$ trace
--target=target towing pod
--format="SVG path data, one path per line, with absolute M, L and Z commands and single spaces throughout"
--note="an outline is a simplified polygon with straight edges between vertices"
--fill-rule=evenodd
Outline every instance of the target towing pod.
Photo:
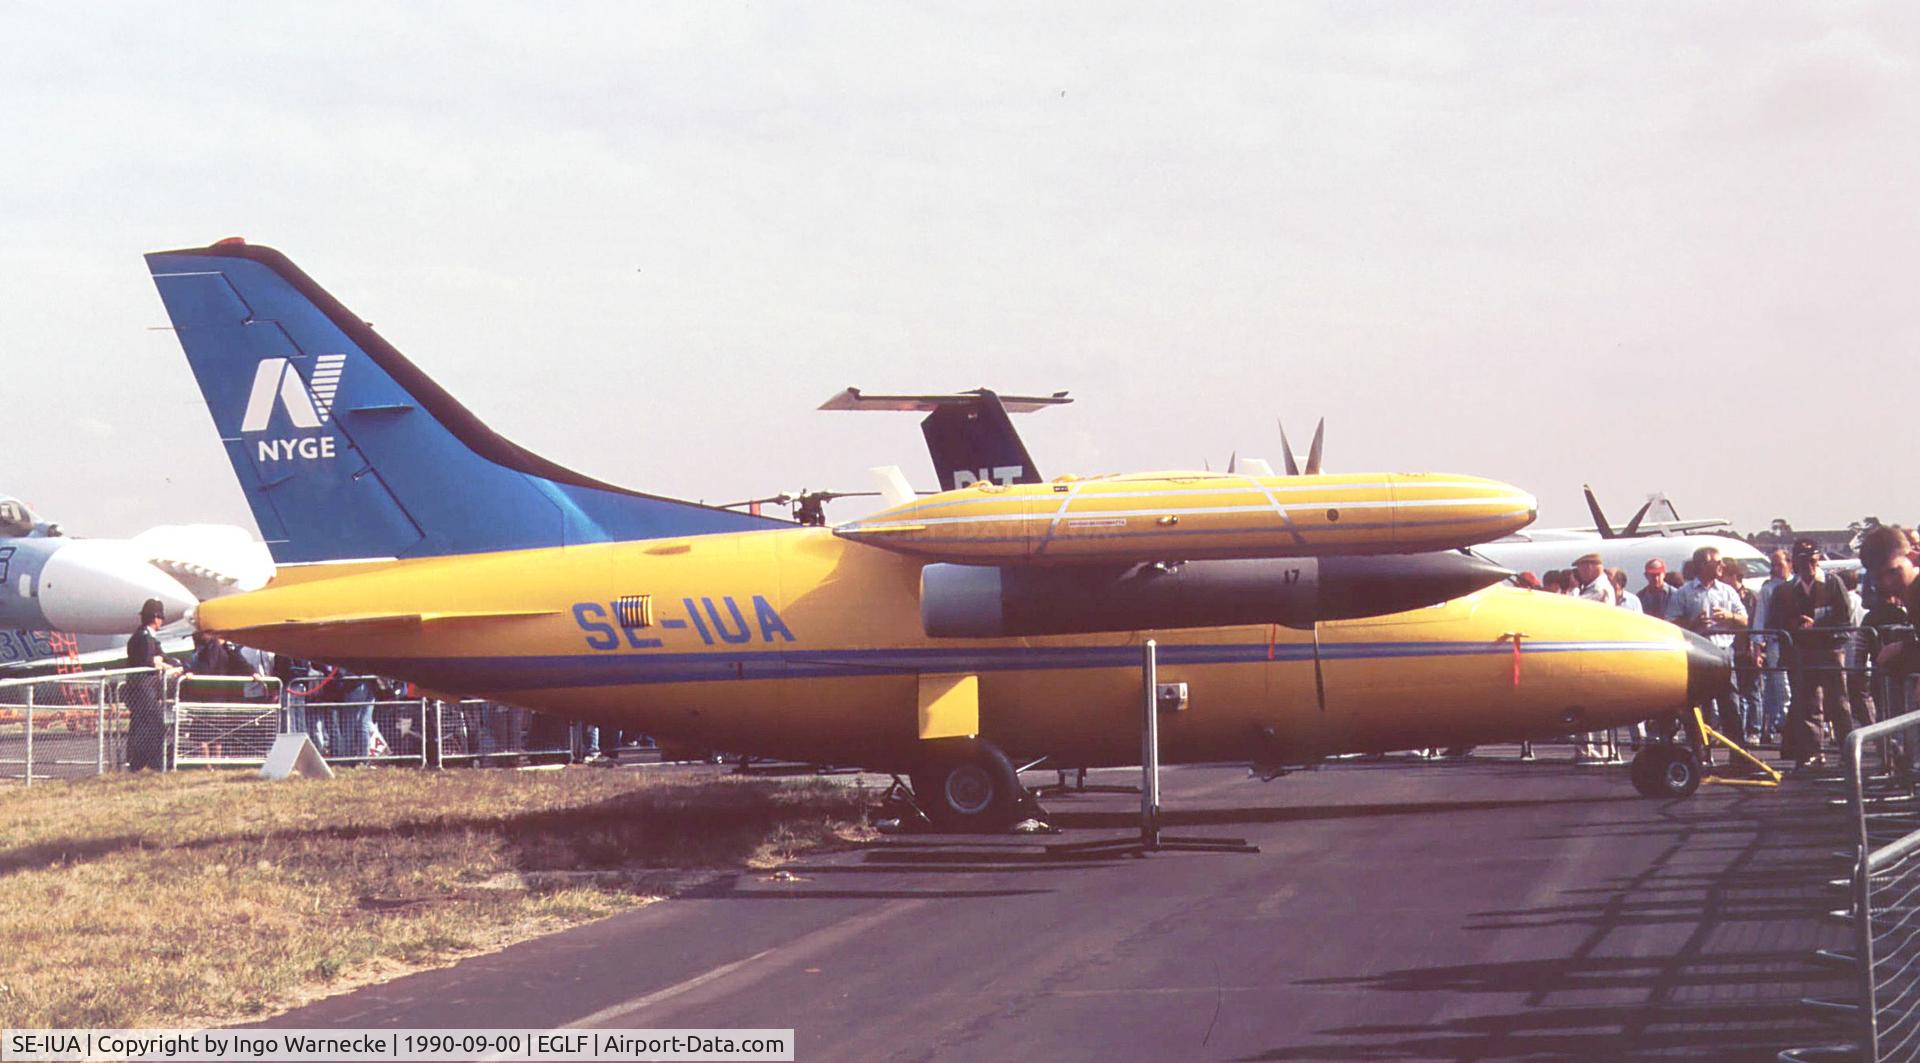
M 1408 554 L 1459 548 L 1515 532 L 1535 520 L 1537 500 L 1518 488 L 1491 479 L 1436 473 L 1372 473 L 1275 477 L 1195 472 L 1167 472 L 1008 485 L 981 482 L 899 505 L 833 529 L 839 537 L 928 560 L 998 566 L 1113 564 L 1182 560 Z

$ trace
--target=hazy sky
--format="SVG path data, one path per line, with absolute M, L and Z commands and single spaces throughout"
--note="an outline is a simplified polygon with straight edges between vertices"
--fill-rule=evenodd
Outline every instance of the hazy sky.
M 284 251 L 498 430 L 549 458 L 626 486 L 717 502 L 801 487 L 867 489 L 866 466 L 895 461 L 920 485 L 933 480 L 912 416 L 813 412 L 838 388 L 1071 390 L 1079 402 L 1020 421 L 1047 473 L 1221 466 L 1231 451 L 1278 460 L 1277 415 L 1303 450 L 1315 417 L 1328 417 L 1330 470 L 1438 470 L 1500 477 L 1537 493 L 1547 525 L 1584 522 L 1583 480 L 1623 519 L 1650 490 L 1669 491 L 1683 515 L 1830 527 L 1864 515 L 1920 519 L 1911 468 L 1853 456 L 1856 434 L 1911 439 L 1910 370 L 1920 339 L 1920 9 L 1909 4 L 987 5 L 26 4 L 0 0 L 0 487 L 80 534 L 125 534 L 162 521 L 252 522 L 139 255 L 239 235 Z

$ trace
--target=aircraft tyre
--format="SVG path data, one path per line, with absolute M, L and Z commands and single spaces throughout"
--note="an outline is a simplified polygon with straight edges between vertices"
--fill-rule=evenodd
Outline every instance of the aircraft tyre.
M 938 740 L 927 744 L 933 747 L 921 765 L 909 774 L 917 805 L 939 829 L 954 832 L 984 832 L 1002 830 L 1014 822 L 1025 796 L 1010 759 L 992 743 L 976 738 Z
M 1644 748 L 1635 758 L 1630 769 L 1635 789 L 1644 796 L 1658 798 L 1683 798 L 1691 795 L 1699 788 L 1703 770 L 1698 758 L 1690 747 L 1676 745 L 1652 745 Z

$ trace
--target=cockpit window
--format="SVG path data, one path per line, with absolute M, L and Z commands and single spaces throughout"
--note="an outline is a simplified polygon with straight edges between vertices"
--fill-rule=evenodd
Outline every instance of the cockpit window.
M 15 499 L 0 497 L 0 538 L 12 538 L 25 537 L 31 534 L 36 522 L 34 515 L 25 504 Z

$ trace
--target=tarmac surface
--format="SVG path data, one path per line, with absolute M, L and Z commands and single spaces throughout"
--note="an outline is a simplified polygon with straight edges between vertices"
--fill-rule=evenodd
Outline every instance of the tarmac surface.
M 1831 1043 L 1836 1037 L 1799 999 L 1847 994 L 1843 974 L 1812 962 L 1814 948 L 1845 948 L 1845 928 L 1821 915 L 1844 901 L 1823 884 L 1845 871 L 1832 854 L 1847 844 L 1838 787 L 1796 778 L 1776 790 L 1708 786 L 1686 801 L 1638 798 L 1623 769 L 1479 757 L 1462 763 L 1347 762 L 1261 784 L 1239 766 L 1167 768 L 1162 779 L 1168 834 L 1245 837 L 1259 853 L 1163 852 L 1142 857 L 1061 855 L 1047 846 L 1137 833 L 1138 795 L 1090 793 L 1048 799 L 1055 837 L 892 835 L 861 850 L 806 860 L 785 874 L 731 874 L 681 897 L 454 965 L 328 999 L 271 1020 L 276 1027 L 595 1028 L 795 1028 L 798 1060 L 1249 1060 L 1770 1059 L 1785 1048 Z M 1135 783 L 1137 771 L 1093 772 L 1094 783 Z

